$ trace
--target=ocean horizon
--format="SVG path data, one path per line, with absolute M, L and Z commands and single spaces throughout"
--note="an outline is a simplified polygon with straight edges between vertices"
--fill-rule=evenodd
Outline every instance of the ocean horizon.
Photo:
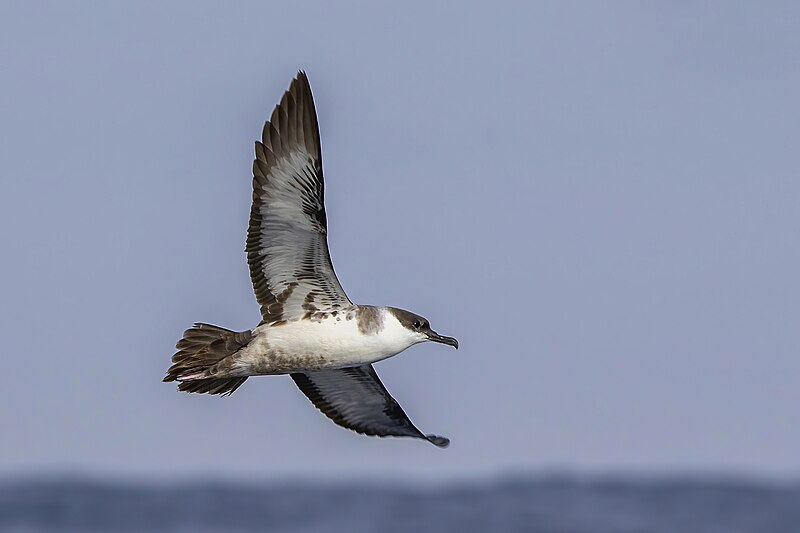
M 505 478 L 426 484 L 405 481 L 289 482 L 263 483 L 207 480 L 203 481 L 156 482 L 37 476 L 0 479 L 0 532 L 196 532 L 200 533 L 265 531 L 276 532 L 393 532 L 412 531 L 465 532 L 476 531 L 594 533 L 638 532 L 724 533 L 789 533 L 800 530 L 800 483 L 723 477 L 555 476 Z

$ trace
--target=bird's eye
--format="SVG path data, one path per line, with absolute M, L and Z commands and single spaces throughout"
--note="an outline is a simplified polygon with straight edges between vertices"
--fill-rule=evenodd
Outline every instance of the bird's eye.
M 420 321 L 416 320 L 412 324 L 415 329 L 419 329 L 421 325 Z

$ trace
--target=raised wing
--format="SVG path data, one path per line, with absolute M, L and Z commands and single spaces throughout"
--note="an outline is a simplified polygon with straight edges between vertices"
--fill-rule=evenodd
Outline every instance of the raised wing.
M 311 90 L 305 73 L 299 72 L 264 126 L 261 142 L 256 141 L 253 169 L 253 197 L 246 249 L 251 278 L 264 323 L 307 316 L 316 312 L 341 309 L 352 306 L 334 273 L 327 244 L 327 225 L 324 204 L 324 190 L 319 132 Z
M 449 439 L 440 436 L 423 434 L 410 420 L 400 406 L 383 385 L 372 366 L 368 364 L 357 367 L 290 374 L 300 389 L 320 411 L 340 426 L 371 436 L 394 436 L 419 438 L 424 439 L 439 447 L 448 447 Z

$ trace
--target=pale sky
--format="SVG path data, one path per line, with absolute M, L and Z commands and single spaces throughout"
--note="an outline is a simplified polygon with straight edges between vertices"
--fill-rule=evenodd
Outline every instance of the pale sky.
M 170 477 L 323 478 L 401 476 L 425 480 L 564 469 L 576 472 L 726 472 L 785 477 L 800 475 L 800 7 L 795 2 L 560 2 L 513 3 L 391 2 L 6 2 L 0 4 L 0 240 L 4 254 L 0 273 L 3 400 L 0 404 L 0 475 L 57 472 Z M 452 438 L 447 451 L 414 440 L 366 438 L 337 427 L 314 409 L 288 377 L 252 378 L 230 398 L 181 394 L 161 379 L 183 330 L 197 320 L 243 330 L 260 322 L 243 251 L 251 191 L 252 144 L 295 72 L 308 71 L 321 124 L 331 252 L 338 276 L 353 302 L 403 307 L 428 317 L 436 330 L 459 338 L 460 351 L 434 344 L 417 346 L 375 367 L 386 385 L 420 429 Z

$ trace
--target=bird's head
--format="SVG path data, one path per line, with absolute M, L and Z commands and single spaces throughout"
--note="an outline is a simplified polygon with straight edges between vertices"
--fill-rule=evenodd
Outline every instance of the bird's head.
M 429 321 L 423 317 L 402 309 L 392 308 L 387 308 L 407 332 L 412 344 L 428 341 L 436 342 L 448 345 L 458 349 L 459 344 L 457 338 L 440 335 L 431 329 Z

